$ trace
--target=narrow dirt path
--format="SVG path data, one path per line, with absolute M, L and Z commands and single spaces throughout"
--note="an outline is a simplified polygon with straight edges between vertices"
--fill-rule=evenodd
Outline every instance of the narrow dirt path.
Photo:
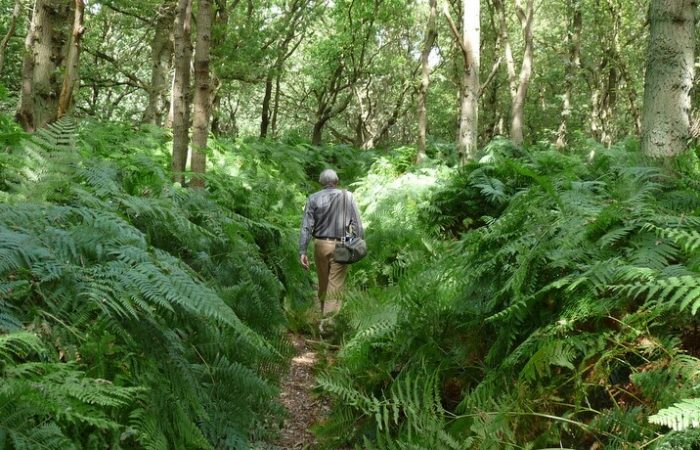
M 303 336 L 290 334 L 289 337 L 296 351 L 296 355 L 291 362 L 290 370 L 281 386 L 281 401 L 289 413 L 288 417 L 281 432 L 281 437 L 277 445 L 285 449 L 300 449 L 309 450 L 318 448 L 318 443 L 309 429 L 319 418 L 327 414 L 329 409 L 327 402 L 314 396 L 311 392 L 315 382 L 314 367 L 317 362 L 317 355 Z

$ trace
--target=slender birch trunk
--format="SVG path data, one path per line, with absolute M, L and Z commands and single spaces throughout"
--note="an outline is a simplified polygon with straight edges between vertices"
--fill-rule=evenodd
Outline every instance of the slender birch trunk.
M 581 49 L 582 15 L 581 4 L 581 0 L 568 0 L 567 8 L 569 13 L 567 30 L 565 40 L 568 48 L 569 56 L 566 69 L 565 78 L 565 87 L 563 97 L 561 117 L 557 136 L 556 147 L 561 148 L 566 146 L 568 138 L 568 125 L 572 110 L 571 99 L 575 77 L 581 66 L 581 61 L 580 57 Z
M 427 112 L 427 102 L 430 80 L 429 56 L 437 36 L 436 20 L 437 14 L 437 0 L 430 0 L 429 7 L 429 13 L 421 56 L 421 81 L 418 92 L 417 107 L 418 105 L 418 135 L 416 163 L 420 164 L 426 157 Z
M 511 113 L 511 127 L 510 131 L 511 139 L 515 144 L 522 145 L 524 141 L 523 131 L 524 117 L 524 107 L 533 70 L 533 30 L 534 8 L 534 0 L 526 0 L 526 5 L 524 9 L 521 1 L 516 1 L 516 11 L 521 25 L 523 37 L 525 45 L 525 49 L 518 82 L 518 86 L 512 102 Z
M 524 120 L 524 108 L 530 81 L 533 70 L 534 48 L 533 32 L 534 10 L 534 0 L 515 0 L 515 11 L 520 24 L 524 43 L 524 52 L 519 73 L 516 73 L 516 67 L 508 32 L 505 7 L 502 0 L 492 0 L 498 17 L 499 32 L 503 43 L 511 97 L 511 107 L 510 138 L 515 144 L 522 145 L 524 138 L 523 132 Z
M 143 122 L 159 126 L 163 125 L 163 118 L 167 101 L 167 75 L 171 68 L 173 57 L 173 28 L 175 16 L 175 3 L 171 0 L 166 0 L 158 10 L 157 15 L 156 26 L 151 44 L 151 79 L 148 91 L 148 104 L 143 115 Z
M 462 29 L 464 48 L 464 70 L 462 74 L 461 84 L 460 121 L 457 149 L 459 160 L 463 164 L 475 158 L 478 147 L 478 102 L 480 94 L 480 81 L 479 77 L 480 65 L 480 0 L 463 0 Z
M 172 168 L 174 173 L 174 180 L 183 183 L 188 153 L 189 141 L 189 126 L 190 106 L 189 102 L 191 59 L 191 28 L 192 0 L 178 0 L 174 28 L 175 66 L 171 103 L 172 114 L 173 146 Z
M 462 19 L 460 32 L 451 17 L 447 4 L 443 5 L 443 12 L 448 22 L 450 29 L 462 55 L 463 69 L 460 80 L 460 108 L 459 127 L 456 148 L 460 164 L 464 164 L 475 158 L 478 142 L 478 103 L 481 89 L 479 76 L 480 62 L 480 0 L 462 0 L 461 7 Z
M 64 116 L 71 110 L 79 83 L 80 55 L 82 36 L 84 32 L 84 18 L 85 4 L 84 0 L 75 0 L 74 5 L 74 19 L 69 51 L 65 66 L 65 72 L 61 92 L 58 103 L 57 117 L 59 118 Z
M 203 175 L 206 171 L 206 153 L 209 129 L 211 105 L 210 47 L 213 18 L 213 6 L 211 0 L 199 0 L 199 6 L 197 18 L 197 32 L 194 62 L 195 88 L 193 106 L 193 124 L 192 139 L 193 149 L 191 165 L 194 173 Z M 203 188 L 205 184 L 204 178 L 194 176 L 191 183 L 192 187 Z

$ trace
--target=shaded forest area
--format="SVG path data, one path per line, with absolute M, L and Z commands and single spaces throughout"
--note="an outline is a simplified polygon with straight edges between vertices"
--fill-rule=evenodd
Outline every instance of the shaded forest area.
M 183 122 L 191 123 L 193 147 L 199 146 L 200 121 L 210 122 L 213 135 L 297 138 L 315 143 L 339 142 L 363 149 L 415 143 L 422 133 L 434 145 L 454 142 L 459 126 L 473 129 L 468 140 L 480 147 L 498 135 L 510 136 L 516 143 L 588 144 L 596 141 L 606 147 L 641 130 L 646 47 L 649 30 L 648 2 L 631 0 L 504 1 L 500 0 L 457 2 L 386 0 L 298 0 L 257 2 L 253 0 L 184 1 L 98 2 L 15 0 L 1 3 L 4 38 L 0 47 L 1 82 L 12 95 L 4 103 L 7 112 L 17 109 L 17 118 L 27 131 L 40 127 L 71 109 L 76 116 L 170 127 L 176 135 Z M 478 120 L 460 118 L 462 109 L 473 110 Z
M 293 351 L 287 332 L 315 336 L 314 277 L 299 266 L 296 243 L 301 212 L 321 169 L 335 167 L 361 208 L 371 255 L 353 267 L 333 340 L 338 349 L 317 370 L 316 391 L 332 406 L 313 430 L 321 448 L 412 449 L 676 449 L 700 448 L 700 353 L 697 312 L 700 307 L 700 169 L 696 142 L 700 104 L 696 80 L 697 4 L 692 0 L 147 0 L 0 0 L 0 448 L 151 449 L 275 449 L 285 420 L 279 389 Z

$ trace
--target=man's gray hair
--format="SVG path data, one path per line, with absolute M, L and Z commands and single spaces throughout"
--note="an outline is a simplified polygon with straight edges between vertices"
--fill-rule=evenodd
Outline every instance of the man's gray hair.
M 326 169 L 321 172 L 319 179 L 319 183 L 324 186 L 335 186 L 339 183 L 339 179 L 337 174 L 334 170 L 330 169 Z

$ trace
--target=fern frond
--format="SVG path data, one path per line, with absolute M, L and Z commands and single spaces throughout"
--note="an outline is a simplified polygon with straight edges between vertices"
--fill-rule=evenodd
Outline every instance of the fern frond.
M 700 233 L 694 230 L 686 230 L 675 228 L 662 228 L 648 223 L 644 228 L 657 234 L 657 236 L 663 237 L 670 240 L 682 248 L 688 253 L 693 254 L 700 248 Z
M 25 331 L 18 331 L 7 334 L 0 335 L 0 361 L 9 361 L 14 358 L 24 358 L 31 353 L 40 354 L 44 352 L 44 348 L 43 344 L 36 334 Z
M 657 413 L 649 417 L 649 422 L 655 424 L 666 426 L 676 431 L 680 431 L 690 428 L 696 428 L 700 427 L 700 399 L 685 399 L 667 408 L 662 409 Z
M 575 350 L 562 341 L 551 340 L 539 346 L 539 348 L 529 359 L 521 371 L 521 375 L 525 380 L 534 381 L 550 374 L 550 366 L 556 366 L 574 370 L 573 362 L 576 356 Z
M 681 311 L 690 306 L 691 310 L 691 314 L 695 314 L 700 307 L 700 278 L 688 275 L 679 277 L 672 277 L 664 279 L 657 279 L 650 282 L 617 286 L 616 289 L 631 296 L 644 296 L 649 301 L 656 303 L 661 303 L 669 307 L 678 306 Z

